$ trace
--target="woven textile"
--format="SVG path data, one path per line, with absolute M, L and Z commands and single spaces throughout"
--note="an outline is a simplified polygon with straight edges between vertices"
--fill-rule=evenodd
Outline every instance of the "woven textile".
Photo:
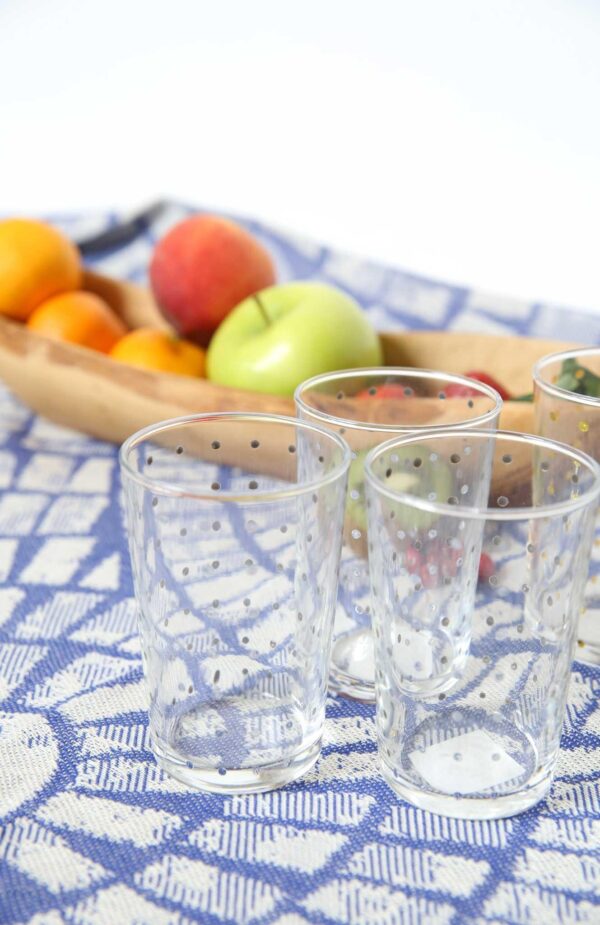
M 600 923 L 600 671 L 575 664 L 557 779 L 548 801 L 521 816 L 501 822 L 463 822 L 436 817 L 403 804 L 381 781 L 376 767 L 372 708 L 342 699 L 329 701 L 323 757 L 307 778 L 280 791 L 261 795 L 225 797 L 194 792 L 160 772 L 149 749 L 142 672 L 115 447 L 49 424 L 0 389 L 0 923 L 40 925 L 184 925 L 191 922 L 269 925 L 561 925 L 565 923 Z M 353 258 L 250 222 L 276 259 L 280 278 L 320 278 L 355 294 L 379 328 L 440 328 L 528 334 L 600 342 L 600 318 L 504 299 L 438 283 Z M 105 273 L 142 281 L 153 241 L 188 210 L 175 205 L 132 243 L 94 264 Z M 77 236 L 116 218 L 63 218 L 66 231 Z

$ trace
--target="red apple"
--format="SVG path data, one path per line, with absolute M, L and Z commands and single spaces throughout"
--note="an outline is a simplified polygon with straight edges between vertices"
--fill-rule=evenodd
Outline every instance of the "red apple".
M 205 344 L 227 314 L 246 297 L 275 283 L 275 270 L 271 257 L 262 245 L 247 231 L 230 220 L 210 215 L 197 215 L 184 220 L 171 229 L 159 242 L 155 249 L 150 266 L 150 281 L 159 306 L 167 318 L 180 333 Z

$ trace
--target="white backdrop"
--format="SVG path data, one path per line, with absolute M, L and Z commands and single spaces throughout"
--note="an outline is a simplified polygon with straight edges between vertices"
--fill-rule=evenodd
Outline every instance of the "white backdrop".
M 600 3 L 594 0 L 302 0 L 10 0 L 0 0 L 0 211 L 24 213 L 136 207 L 161 195 L 258 217 L 334 245 L 422 273 L 503 293 L 600 311 Z

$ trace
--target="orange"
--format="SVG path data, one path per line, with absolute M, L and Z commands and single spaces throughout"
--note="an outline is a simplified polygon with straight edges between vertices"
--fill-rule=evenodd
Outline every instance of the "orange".
M 109 351 L 127 331 L 126 326 L 105 301 L 93 293 L 80 290 L 59 295 L 44 302 L 34 310 L 27 322 L 27 327 L 31 330 L 57 340 L 67 341 L 105 353 Z
M 179 338 L 165 331 L 149 328 L 139 328 L 129 333 L 118 342 L 110 353 L 113 358 L 126 363 L 146 369 L 198 377 L 203 376 L 205 367 L 205 352 L 199 347 L 185 340 Z
M 0 220 L 0 313 L 24 322 L 39 304 L 58 293 L 76 289 L 81 283 L 81 262 L 78 250 L 60 231 L 42 222 L 25 219 Z

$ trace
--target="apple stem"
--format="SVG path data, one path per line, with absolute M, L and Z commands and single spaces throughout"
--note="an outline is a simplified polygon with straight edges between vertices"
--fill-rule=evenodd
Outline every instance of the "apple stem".
M 265 308 L 265 307 L 258 294 L 254 293 L 253 297 L 266 325 L 270 327 L 271 320 Z

